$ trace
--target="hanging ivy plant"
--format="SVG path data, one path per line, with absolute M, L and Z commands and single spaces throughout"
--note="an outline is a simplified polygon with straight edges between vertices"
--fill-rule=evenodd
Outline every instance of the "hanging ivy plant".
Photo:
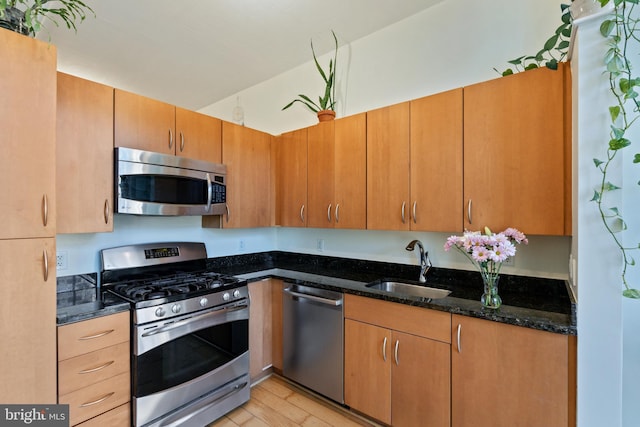
M 621 256 L 623 263 L 621 276 L 624 297 L 640 299 L 640 290 L 630 285 L 627 279 L 628 268 L 637 264 L 631 253 L 640 249 L 640 243 L 635 246 L 625 246 L 620 236 L 628 228 L 620 208 L 606 204 L 607 193 L 620 190 L 622 187 L 610 181 L 610 173 L 617 155 L 622 150 L 632 145 L 632 141 L 627 137 L 629 131 L 640 117 L 640 103 L 637 89 L 640 85 L 640 77 L 635 77 L 628 54 L 631 45 L 640 43 L 640 22 L 636 8 L 640 0 L 595 0 L 603 7 L 613 3 L 613 10 L 610 16 L 601 23 L 600 32 L 608 41 L 609 48 L 605 54 L 604 59 L 611 92 L 615 101 L 608 109 L 610 120 L 610 137 L 606 144 L 606 158 L 592 160 L 601 173 L 601 180 L 591 200 L 595 202 L 603 225 L 613 240 Z M 558 63 L 566 57 L 572 28 L 572 21 L 568 4 L 561 4 L 561 24 L 536 55 L 519 57 L 508 62 L 514 66 L 515 72 L 524 71 L 545 66 L 551 69 L 557 69 Z M 515 73 L 511 67 L 500 73 L 504 76 Z M 640 163 L 640 153 L 635 153 L 633 163 Z

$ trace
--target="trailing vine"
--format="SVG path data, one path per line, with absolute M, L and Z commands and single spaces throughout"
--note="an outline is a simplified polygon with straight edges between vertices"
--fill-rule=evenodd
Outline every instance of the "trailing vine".
M 632 143 L 627 137 L 628 132 L 640 117 L 640 101 L 636 88 L 640 87 L 640 77 L 634 77 L 631 62 L 627 55 L 630 44 L 640 42 L 638 13 L 635 9 L 640 0 L 595 0 L 603 7 L 612 2 L 613 8 L 611 16 L 604 20 L 600 27 L 600 34 L 607 39 L 609 48 L 604 56 L 604 62 L 611 92 L 616 103 L 608 108 L 611 129 L 605 159 L 593 159 L 594 164 L 602 174 L 600 182 L 595 190 L 591 201 L 595 202 L 604 227 L 613 240 L 621 256 L 623 262 L 621 276 L 624 297 L 640 299 L 640 290 L 629 285 L 627 278 L 627 270 L 636 264 L 631 252 L 640 249 L 640 245 L 629 247 L 624 245 L 619 235 L 628 228 L 619 208 L 614 206 L 610 207 L 605 204 L 605 195 L 622 188 L 611 182 L 609 178 L 614 159 L 622 149 L 629 147 Z M 572 21 L 568 4 L 561 4 L 561 23 L 554 35 L 547 40 L 543 48 L 536 55 L 520 57 L 507 62 L 514 65 L 517 72 L 545 66 L 551 69 L 557 69 L 557 63 L 566 57 L 572 28 Z M 500 73 L 504 76 L 515 73 L 509 68 Z M 636 153 L 632 163 L 640 163 L 640 153 Z
M 609 170 L 618 153 L 623 149 L 629 147 L 632 143 L 627 137 L 628 132 L 640 116 L 640 106 L 636 89 L 640 84 L 640 78 L 633 76 L 631 62 L 627 55 L 630 43 L 640 42 L 637 32 L 640 20 L 636 18 L 635 8 L 639 0 L 613 0 L 614 9 L 610 17 L 601 23 L 600 32 L 608 41 L 609 48 L 604 57 L 611 92 L 615 99 L 615 104 L 609 107 L 609 112 L 611 128 L 605 160 L 593 159 L 594 163 L 603 175 L 592 199 L 597 205 L 604 226 L 612 238 L 622 258 L 623 263 L 621 277 L 624 288 L 623 295 L 630 298 L 640 298 L 640 291 L 630 286 L 627 280 L 627 268 L 635 265 L 635 260 L 630 253 L 640 248 L 640 244 L 633 247 L 626 247 L 619 237 L 620 233 L 628 228 L 618 207 L 606 207 L 604 203 L 605 195 L 612 191 L 620 190 L 621 187 L 609 181 Z M 640 163 L 640 154 L 636 153 L 632 163 Z M 598 0 L 602 7 L 606 6 L 611 0 Z

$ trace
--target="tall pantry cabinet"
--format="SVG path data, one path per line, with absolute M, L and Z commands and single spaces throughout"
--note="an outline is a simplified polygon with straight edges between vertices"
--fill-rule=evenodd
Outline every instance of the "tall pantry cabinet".
M 47 404 L 56 402 L 56 308 L 55 245 L 56 223 L 55 184 L 56 88 L 56 48 L 52 45 L 0 28 L 0 59 L 3 69 L 0 85 L 0 126 L 5 155 L 0 158 L 0 169 L 3 179 L 0 195 L 0 289 L 5 299 L 0 315 L 0 335 L 3 344 L 0 348 L 0 403 Z

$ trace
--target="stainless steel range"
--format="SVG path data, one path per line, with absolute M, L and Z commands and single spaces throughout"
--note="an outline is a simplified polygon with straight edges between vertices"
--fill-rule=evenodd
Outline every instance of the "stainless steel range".
M 134 426 L 193 426 L 202 427 L 249 400 L 250 393 L 248 339 L 249 315 L 249 301 L 246 281 L 207 270 L 206 249 L 204 243 L 172 242 L 117 247 L 101 250 L 102 271 L 101 276 L 102 290 L 105 296 L 121 298 L 130 302 L 132 309 L 132 396 Z

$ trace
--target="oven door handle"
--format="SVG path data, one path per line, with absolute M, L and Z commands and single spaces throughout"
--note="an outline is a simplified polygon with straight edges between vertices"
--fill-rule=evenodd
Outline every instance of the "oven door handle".
M 149 331 L 142 334 L 141 337 L 149 337 L 161 333 L 170 331 L 174 329 L 182 327 L 190 323 L 195 322 L 203 321 L 213 317 L 215 317 L 248 308 L 249 305 L 243 304 L 241 305 L 219 309 L 203 314 L 183 319 Z
M 205 209 L 206 213 L 210 211 L 212 202 L 211 201 L 213 193 L 212 181 L 209 173 L 206 173 L 207 187 L 207 201 Z

